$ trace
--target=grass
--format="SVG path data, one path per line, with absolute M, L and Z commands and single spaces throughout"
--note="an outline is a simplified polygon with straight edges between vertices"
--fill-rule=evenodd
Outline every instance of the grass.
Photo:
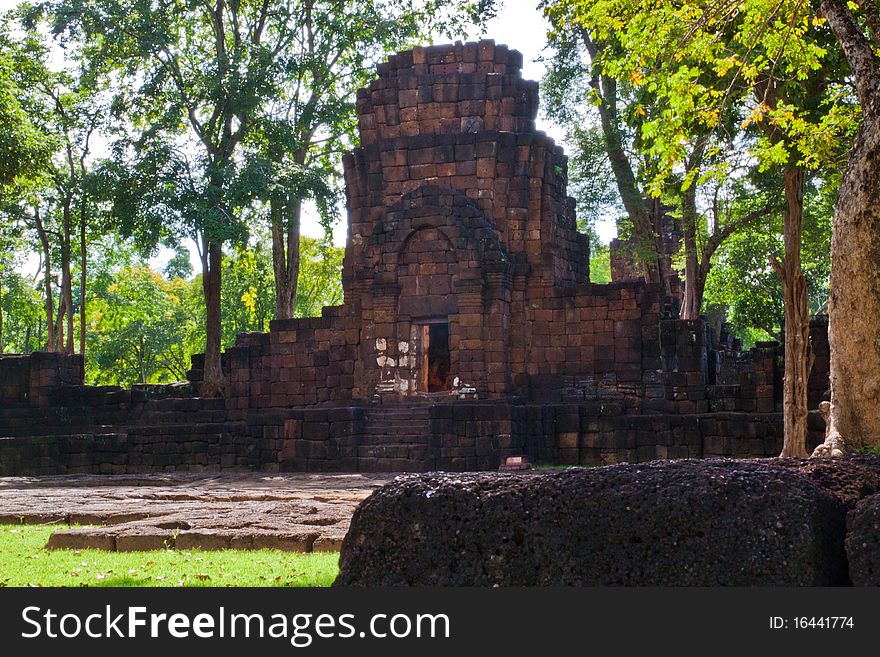
M 296 554 L 274 550 L 246 551 L 227 550 L 217 551 L 190 551 L 108 552 L 97 550 L 45 550 L 45 545 L 50 535 L 58 527 L 35 525 L 0 525 L 0 587 L 54 586 L 149 587 L 170 586 L 297 586 L 302 587 L 329 586 L 337 575 L 339 553 Z

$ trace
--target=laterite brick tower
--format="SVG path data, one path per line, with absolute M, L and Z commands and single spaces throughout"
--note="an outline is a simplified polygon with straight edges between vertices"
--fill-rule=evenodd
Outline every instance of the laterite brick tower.
M 350 223 L 343 277 L 346 302 L 361 308 L 364 389 L 385 396 L 476 391 L 483 399 L 510 393 L 518 376 L 527 370 L 529 304 L 550 296 L 553 288 L 588 283 L 588 242 L 576 229 L 574 201 L 566 196 L 567 161 L 561 149 L 534 126 L 538 108 L 538 84 L 521 78 L 522 54 L 488 40 L 483 42 L 414 49 L 394 56 L 378 67 L 378 78 L 359 93 L 357 107 L 362 147 L 344 159 Z

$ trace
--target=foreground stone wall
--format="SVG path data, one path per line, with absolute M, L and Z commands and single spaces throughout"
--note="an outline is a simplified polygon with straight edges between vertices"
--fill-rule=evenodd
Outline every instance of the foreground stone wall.
M 688 460 L 536 474 L 407 475 L 374 492 L 357 510 L 343 544 L 337 585 L 362 586 L 598 586 L 827 586 L 876 584 L 880 553 L 868 526 L 876 520 L 880 486 L 880 459 L 865 457 L 836 460 Z

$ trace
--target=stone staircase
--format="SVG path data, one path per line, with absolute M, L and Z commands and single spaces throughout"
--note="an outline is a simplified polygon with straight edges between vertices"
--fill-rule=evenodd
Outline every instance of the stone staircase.
M 369 469 L 378 472 L 409 472 L 428 471 L 436 468 L 436 462 L 439 452 L 436 436 L 430 431 L 430 405 L 423 403 L 398 403 L 369 408 L 364 430 L 360 438 L 358 449 L 358 457 L 362 464 L 369 464 Z

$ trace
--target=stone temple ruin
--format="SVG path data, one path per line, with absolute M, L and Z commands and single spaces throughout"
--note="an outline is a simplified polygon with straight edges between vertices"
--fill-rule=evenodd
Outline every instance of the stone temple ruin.
M 490 41 L 412 49 L 390 57 L 356 101 L 362 146 L 344 158 L 349 224 L 343 271 L 344 305 L 325 308 L 321 317 L 272 322 L 269 333 L 243 334 L 223 357 L 229 385 L 225 399 L 198 398 L 199 360 L 195 358 L 187 397 L 178 386 L 134 386 L 131 390 L 84 386 L 81 358 L 45 353 L 0 358 L 0 474 L 94 472 L 107 473 L 234 468 L 322 471 L 493 470 L 507 456 L 524 455 L 537 462 L 596 464 L 683 457 L 776 455 L 782 446 L 781 350 L 772 342 L 742 354 L 721 347 L 704 321 L 678 321 L 657 288 L 638 281 L 598 285 L 589 282 L 589 243 L 577 230 L 574 201 L 566 195 L 567 161 L 560 147 L 536 127 L 538 84 L 521 78 L 522 54 Z M 819 322 L 813 336 L 816 361 L 811 388 L 813 409 L 827 389 L 827 342 Z M 820 441 L 824 425 L 820 417 L 812 417 L 813 439 Z

